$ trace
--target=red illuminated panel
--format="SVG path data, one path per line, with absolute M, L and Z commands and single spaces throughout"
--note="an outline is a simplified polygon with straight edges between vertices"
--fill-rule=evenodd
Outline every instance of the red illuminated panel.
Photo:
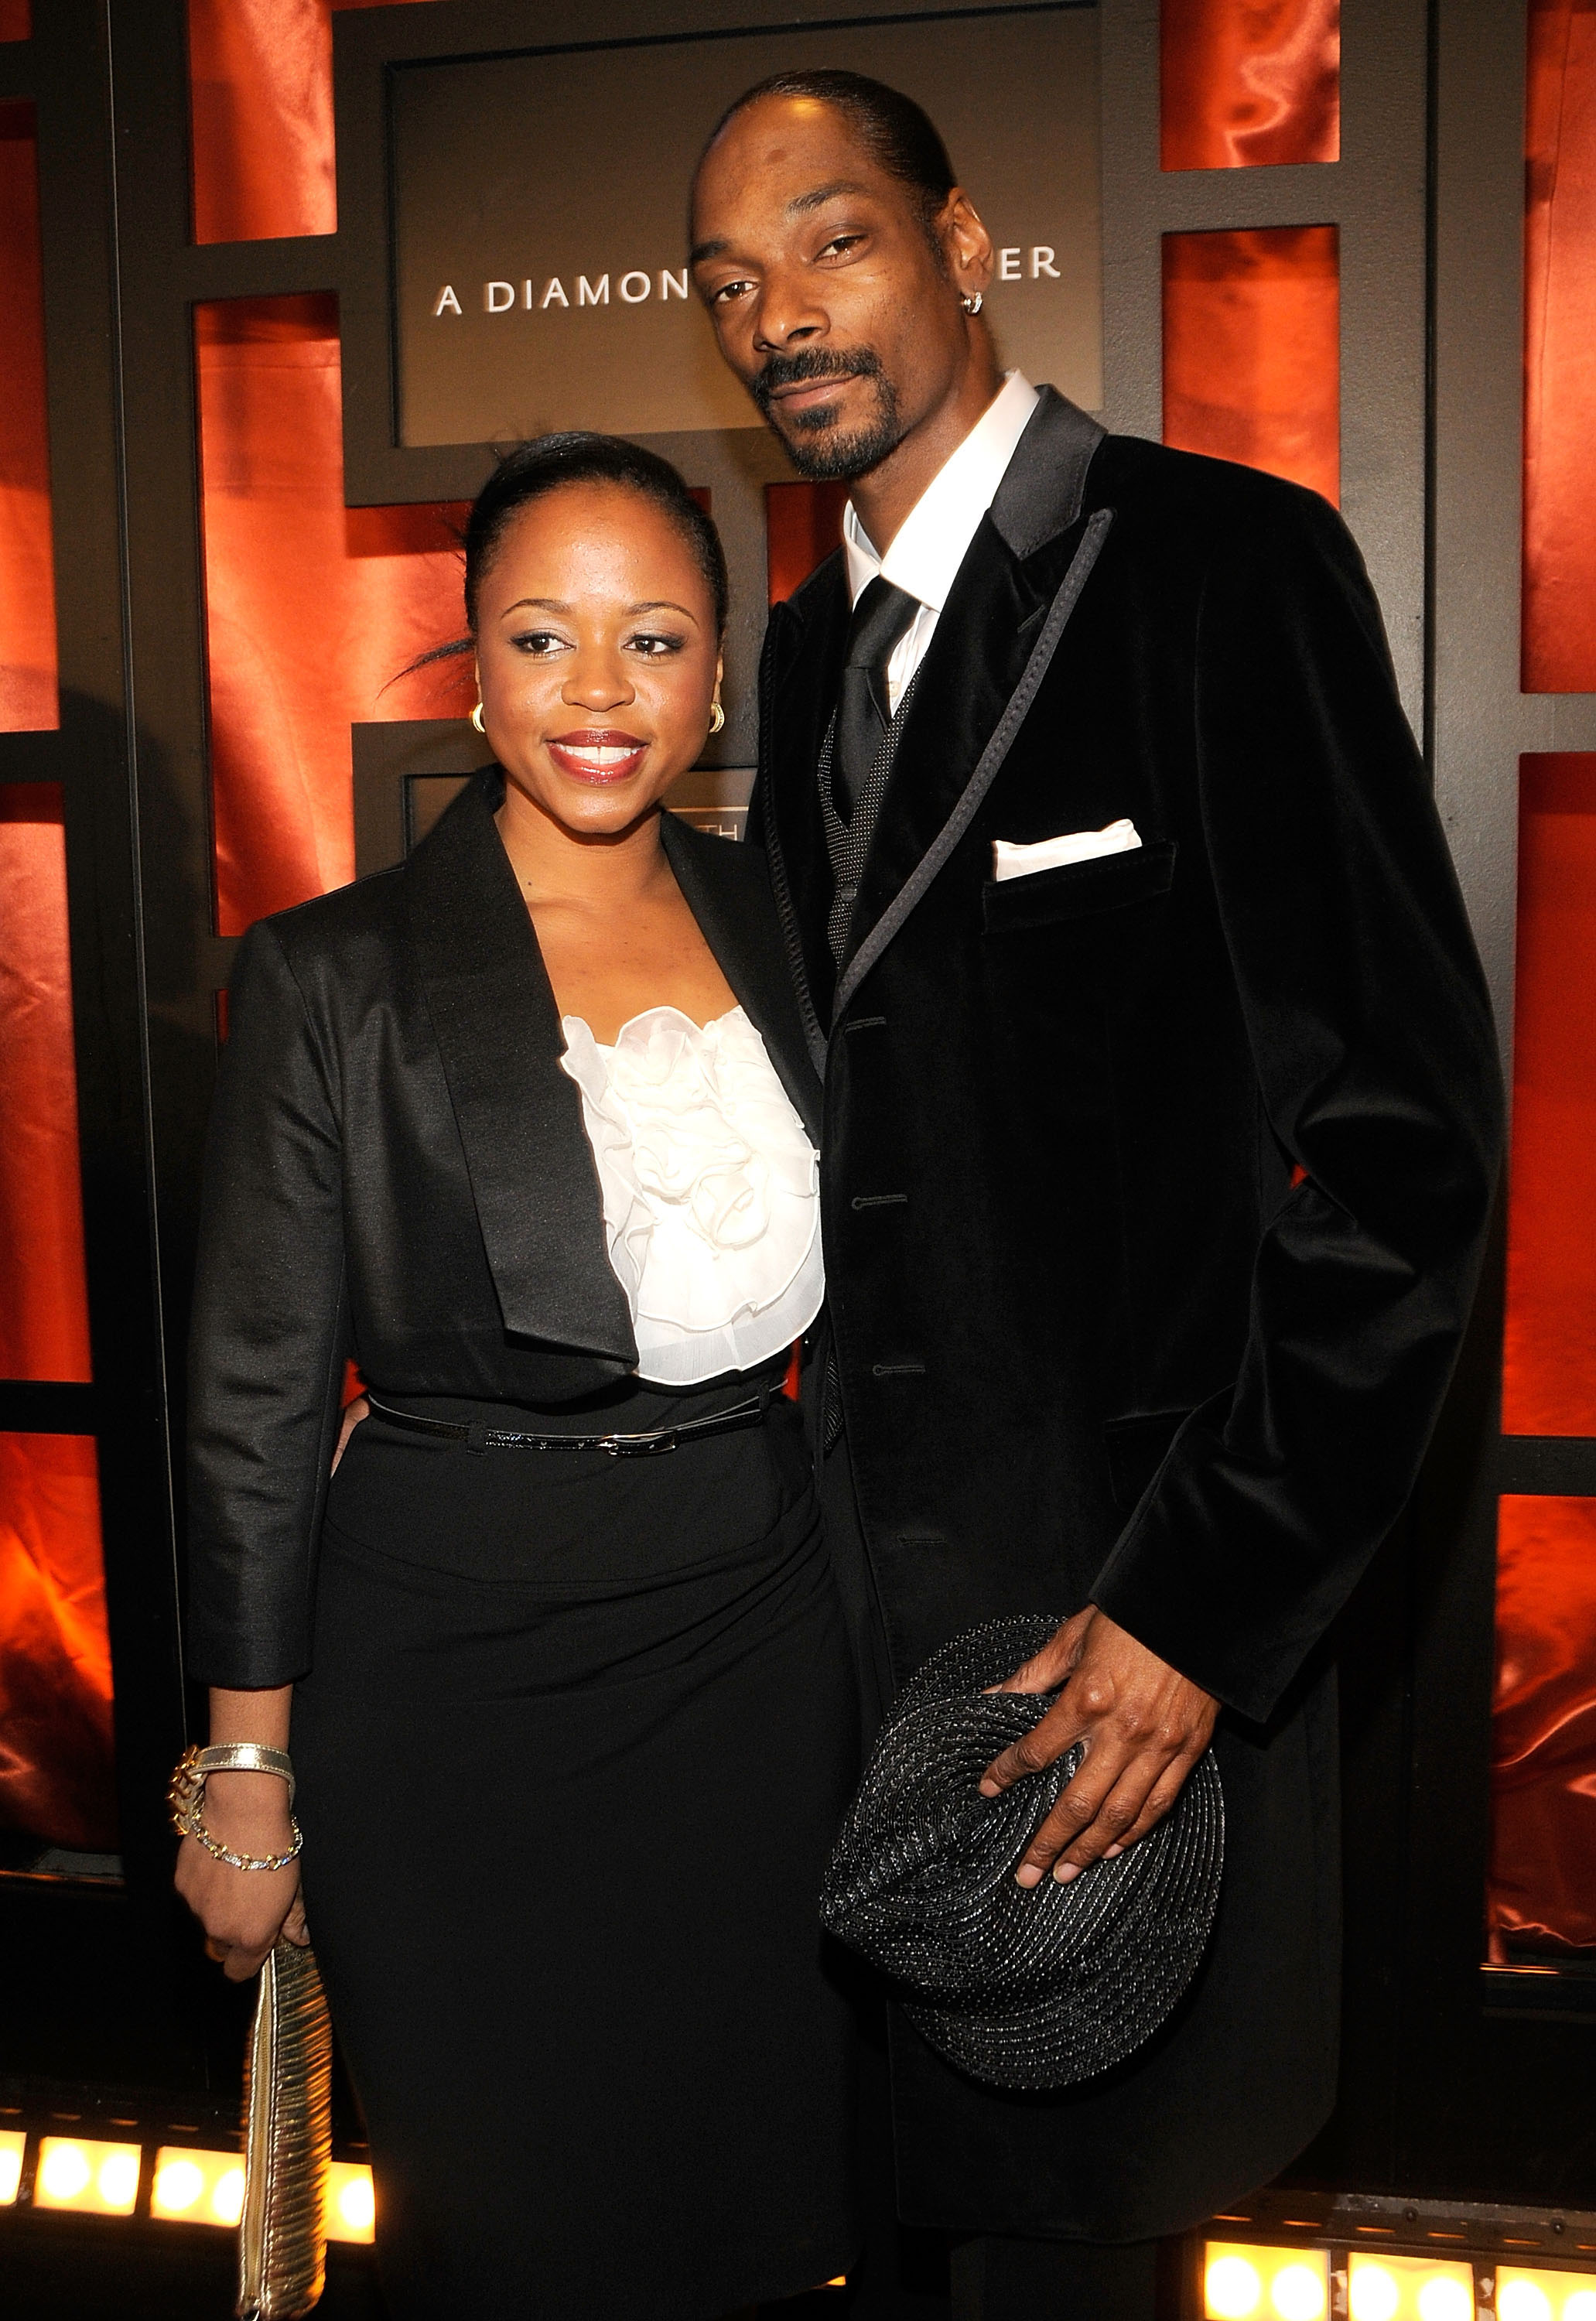
M 1527 126 L 1525 486 L 1522 683 L 1531 692 L 1596 691 L 1596 471 L 1590 451 L 1596 433 L 1596 14 L 1583 0 L 1530 0 Z
M 0 1433 L 0 1826 L 77 1850 L 114 1850 L 116 1840 L 113 1781 L 111 1666 L 104 1597 L 95 1444 L 84 1436 Z
M 475 699 L 469 656 L 393 682 L 420 652 L 464 634 L 459 507 L 344 508 L 342 492 L 340 357 L 335 300 L 315 295 L 215 302 L 196 309 L 219 932 L 237 934 L 256 918 L 346 882 L 354 875 L 351 723 L 466 715 Z
M 395 0 L 187 0 L 194 238 L 201 243 L 333 232 L 336 229 L 331 16 L 339 6 L 395 5 Z
M 0 783 L 0 1114 L 5 1124 L 0 1141 L 0 1379 L 83 1381 L 90 1377 L 80 1192 L 64 842 L 59 785 Z
M 0 42 L 28 40 L 32 32 L 30 0 L 0 0 Z
M 1512 1140 L 1509 1173 L 1508 1296 L 1504 1355 L 1503 1425 L 1511 1434 L 1596 1435 L 1596 752 L 1529 755 L 1521 760 Z
M 0 361 L 0 731 L 54 729 L 59 720 L 39 205 L 33 107 L 26 103 L 0 104 L 0 312 L 5 317 L 5 356 Z M 26 38 L 24 28 L 2 37 Z
M 1596 1947 L 1596 1498 L 1523 1496 L 1504 1497 L 1500 1506 L 1497 1600 L 1497 1666 L 1493 1731 L 1493 1825 L 1487 1918 L 1492 1954 L 1501 1959 L 1509 1943 L 1544 1948 Z
M 767 485 L 765 493 L 769 602 L 773 605 L 789 597 L 841 541 L 843 518 L 849 495 L 847 483 L 794 481 Z
M 1339 294 L 1337 228 L 1317 226 L 1169 234 L 1163 238 L 1163 441 L 1172 446 L 1254 466 L 1308 486 L 1336 503 L 1339 480 Z
M 1336 160 L 1339 157 L 1340 35 L 1339 0 L 1161 0 L 1161 161 L 1164 171 Z

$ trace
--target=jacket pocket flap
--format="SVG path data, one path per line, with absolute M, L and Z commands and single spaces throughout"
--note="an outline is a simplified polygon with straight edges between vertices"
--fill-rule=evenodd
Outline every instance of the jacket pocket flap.
M 983 924 L 988 933 L 1021 930 L 1073 918 L 1083 918 L 1109 912 L 1164 895 L 1172 884 L 1176 851 L 1175 842 L 1161 842 L 1000 881 L 988 880 L 982 887 Z

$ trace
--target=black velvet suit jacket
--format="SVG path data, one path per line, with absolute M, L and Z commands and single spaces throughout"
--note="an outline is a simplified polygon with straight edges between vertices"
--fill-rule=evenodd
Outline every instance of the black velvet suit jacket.
M 377 1391 L 558 1406 L 591 1394 L 628 1373 L 637 1360 L 629 1307 L 606 1257 L 598 1184 L 550 986 L 528 914 L 491 817 L 503 797 L 503 774 L 487 768 L 404 865 L 255 924 L 241 946 L 209 1140 L 190 1354 L 190 1674 L 202 1682 L 242 1688 L 278 1687 L 309 1668 L 315 1546 L 347 1357 Z M 811 1135 L 817 1133 L 820 1093 L 782 958 L 762 860 L 754 851 L 698 833 L 667 814 L 663 842 L 679 886 Z
M 1047 389 L 938 619 L 880 816 L 840 978 L 825 940 L 832 883 L 815 784 L 817 750 L 837 692 L 849 603 L 840 552 L 771 616 L 764 669 L 762 770 L 755 809 L 813 1053 L 825 1075 L 822 1180 L 829 1300 L 864 1551 L 897 1675 L 967 1625 L 1008 1612 L 1067 1614 L 1090 1600 L 1227 1706 L 1220 1739 L 1231 1837 L 1218 1939 L 1193 2000 L 1166 2034 L 1111 2080 L 1059 2099 L 1003 2099 L 958 2080 L 899 2024 L 894 2036 L 900 2190 L 907 2216 L 964 2228 L 1128 2238 L 1178 2229 L 1274 2172 L 1319 2125 L 1335 2088 L 1336 1908 L 1334 1698 L 1309 1658 L 1412 1488 L 1471 1304 L 1497 1163 L 1501 1098 L 1488 1001 L 1444 839 L 1396 694 L 1379 612 L 1348 532 L 1317 496 L 1250 470 L 1113 437 Z M 995 884 L 993 841 L 1031 842 L 1134 819 L 1141 849 Z

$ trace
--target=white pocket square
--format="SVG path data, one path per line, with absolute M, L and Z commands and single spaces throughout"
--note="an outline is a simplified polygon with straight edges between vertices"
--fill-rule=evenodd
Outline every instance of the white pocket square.
M 1132 821 L 1123 817 L 1099 830 L 1067 833 L 1033 844 L 1012 843 L 999 840 L 994 842 L 994 878 L 999 883 L 1047 869 L 1141 848 L 1142 841 Z

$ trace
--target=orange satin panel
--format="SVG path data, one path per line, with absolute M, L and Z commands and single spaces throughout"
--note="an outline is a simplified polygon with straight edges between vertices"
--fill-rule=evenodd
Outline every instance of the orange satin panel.
M 88 1852 L 114 1849 L 116 1839 L 113 1772 L 112 1678 L 102 1574 L 96 1459 L 91 1437 L 0 1432 L 0 1826 Z
M 466 511 L 441 506 L 345 509 L 342 494 L 340 353 L 334 298 L 320 295 L 214 302 L 196 308 L 218 931 L 237 934 L 258 917 L 349 881 L 354 871 L 351 723 L 466 715 L 475 697 L 468 658 L 393 681 L 420 652 L 463 634 L 462 564 L 455 531 Z
M 30 39 L 32 31 L 31 15 L 31 0 L 0 0 L 0 42 Z
M 1169 445 L 1258 467 L 1308 486 L 1336 503 L 1339 479 L 1339 258 L 1337 228 L 1319 226 L 1174 233 L 1163 237 L 1163 441 Z
M 1499 1516 L 1497 1617 L 1498 1644 L 1493 1734 L 1493 1831 L 1487 1924 L 1493 1954 L 1500 1957 L 1507 1940 L 1555 1949 L 1596 1946 L 1596 1498 L 1521 1496 L 1502 1498 Z
M 5 1124 L 0 1142 L 0 1379 L 80 1381 L 90 1379 L 68 932 L 65 852 L 59 784 L 0 784 L 0 1111 Z
M 846 483 L 799 481 L 768 484 L 765 488 L 769 602 L 773 605 L 789 597 L 841 541 L 843 519 L 850 491 Z
M 1596 14 L 1589 0 L 1530 0 L 1527 126 L 1525 476 L 1522 684 L 1530 692 L 1596 691 L 1596 471 L 1590 451 L 1596 435 Z
M 331 15 L 340 6 L 402 5 L 404 0 L 187 0 L 194 238 L 198 243 L 333 232 L 336 229 Z
M 5 358 L 0 362 L 0 732 L 52 729 L 59 724 L 56 642 L 39 207 L 33 107 L 26 103 L 0 104 L 0 311 L 5 317 Z
M 1165 171 L 1337 160 L 1339 157 L 1340 0 L 1161 0 L 1161 166 Z
M 1509 1174 L 1508 1290 L 1504 1350 L 1503 1426 L 1513 1434 L 1596 1435 L 1596 753 L 1546 753 L 1521 759 L 1512 1139 Z

